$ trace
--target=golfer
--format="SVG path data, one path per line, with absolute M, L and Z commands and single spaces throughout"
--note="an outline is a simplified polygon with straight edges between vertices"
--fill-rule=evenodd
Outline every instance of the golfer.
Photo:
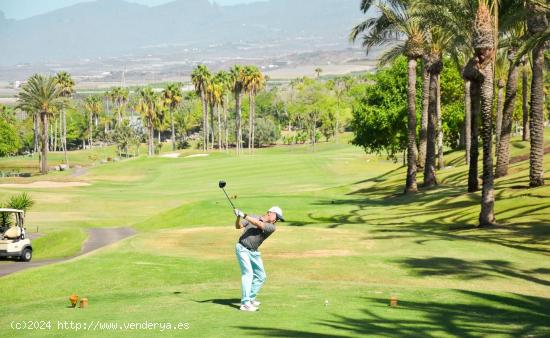
M 235 225 L 236 229 L 244 229 L 243 233 L 240 238 L 236 246 L 236 255 L 241 269 L 242 287 L 242 293 L 240 310 L 245 311 L 257 311 L 260 304 L 256 297 L 266 279 L 266 275 L 263 264 L 260 251 L 258 249 L 265 239 L 269 237 L 276 230 L 275 223 L 278 221 L 284 221 L 281 208 L 274 206 L 263 216 L 260 217 L 246 214 L 237 209 L 233 209 L 237 217 Z

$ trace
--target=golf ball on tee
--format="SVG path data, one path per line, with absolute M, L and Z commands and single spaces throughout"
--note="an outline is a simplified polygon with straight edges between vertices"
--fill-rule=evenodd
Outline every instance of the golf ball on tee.
M 325 300 L 324 304 L 326 307 L 329 303 L 329 301 L 327 300 Z

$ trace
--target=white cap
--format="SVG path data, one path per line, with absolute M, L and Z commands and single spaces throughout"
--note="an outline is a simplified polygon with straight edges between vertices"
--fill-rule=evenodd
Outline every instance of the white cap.
M 277 206 L 274 206 L 267 211 L 275 213 L 277 215 L 277 219 L 283 222 L 284 222 L 283 213 L 281 208 Z

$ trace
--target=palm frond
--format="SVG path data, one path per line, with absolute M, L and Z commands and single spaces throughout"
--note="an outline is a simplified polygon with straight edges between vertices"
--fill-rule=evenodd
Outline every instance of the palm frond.
M 379 61 L 380 68 L 390 63 L 396 59 L 398 57 L 405 54 L 406 52 L 406 45 L 403 43 L 399 43 L 392 48 L 386 51 L 381 57 Z

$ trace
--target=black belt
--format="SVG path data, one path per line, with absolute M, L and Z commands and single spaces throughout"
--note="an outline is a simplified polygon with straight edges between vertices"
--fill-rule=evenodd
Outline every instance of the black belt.
M 257 249 L 252 249 L 250 248 L 242 242 L 241 241 L 237 242 L 247 249 L 251 251 L 257 251 Z

